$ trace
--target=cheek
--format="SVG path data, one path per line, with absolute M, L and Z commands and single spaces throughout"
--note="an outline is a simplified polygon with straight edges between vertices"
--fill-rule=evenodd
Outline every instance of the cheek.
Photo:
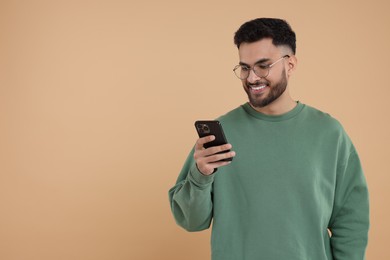
M 270 85 L 274 85 L 275 83 L 279 83 L 281 81 L 286 78 L 288 78 L 289 74 L 287 70 L 284 67 L 283 70 L 281 72 L 277 72 L 277 74 L 273 74 L 268 76 L 267 79 Z
M 247 88 L 247 81 L 245 80 L 241 80 L 242 86 L 245 88 Z
M 287 76 L 285 77 L 289 77 L 292 73 L 293 71 L 293 67 L 289 66 L 287 66 L 283 69 L 283 73 Z

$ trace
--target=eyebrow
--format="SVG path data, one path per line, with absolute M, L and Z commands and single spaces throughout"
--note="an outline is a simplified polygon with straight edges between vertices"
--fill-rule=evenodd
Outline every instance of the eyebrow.
M 264 63 L 270 61 L 270 59 L 268 58 L 265 58 L 261 59 L 257 61 L 253 64 L 256 64 L 254 65 Z M 243 62 L 239 62 L 239 66 L 240 65 L 248 66 L 249 68 L 249 65 Z

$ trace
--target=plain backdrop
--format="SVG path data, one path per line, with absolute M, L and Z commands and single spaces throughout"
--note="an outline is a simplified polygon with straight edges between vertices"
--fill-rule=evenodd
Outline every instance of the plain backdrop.
M 209 231 L 188 233 L 176 225 L 169 208 L 168 191 L 174 184 L 183 162 L 197 138 L 193 123 L 196 119 L 213 119 L 246 102 L 246 94 L 231 70 L 238 61 L 237 50 L 233 43 L 233 34 L 242 23 L 257 17 L 279 17 L 287 20 L 296 32 L 298 67 L 290 83 L 290 91 L 295 99 L 329 113 L 341 122 L 357 147 L 369 185 L 371 206 L 371 225 L 367 259 L 390 259 L 388 244 L 390 210 L 389 205 L 389 95 L 390 29 L 389 2 L 385 0 L 359 1 L 280 0 L 270 1 L 181 1 L 177 0 L 157 1 L 84 0 L 58 1 L 0 0 L 0 260 L 129 260 L 173 259 L 197 260 L 210 258 Z

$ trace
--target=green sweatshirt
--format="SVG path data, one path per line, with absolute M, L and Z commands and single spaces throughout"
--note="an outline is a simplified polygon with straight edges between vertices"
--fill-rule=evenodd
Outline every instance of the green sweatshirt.
M 212 221 L 211 251 L 213 260 L 360 260 L 365 259 L 369 222 L 368 192 L 366 182 L 356 150 L 339 122 L 327 114 L 299 102 L 296 107 L 288 113 L 278 116 L 270 116 L 257 112 L 247 103 L 219 118 L 228 140 L 236 154 L 231 164 L 220 168 L 213 174 L 209 176 L 202 175 L 197 168 L 193 158 L 193 150 L 189 155 L 174 187 L 170 189 L 169 194 L 172 212 L 177 223 L 188 231 L 199 231 L 209 228 Z

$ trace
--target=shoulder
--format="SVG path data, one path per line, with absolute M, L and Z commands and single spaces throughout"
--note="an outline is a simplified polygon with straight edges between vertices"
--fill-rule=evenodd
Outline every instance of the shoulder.
M 354 147 L 350 138 L 342 125 L 339 120 L 334 117 L 328 113 L 322 111 L 313 107 L 306 105 L 305 109 L 304 118 L 307 124 L 312 126 L 317 132 L 319 137 L 328 140 L 333 140 L 337 143 L 339 148 L 343 148 L 347 151 L 354 150 Z
M 334 117 L 328 113 L 322 111 L 311 106 L 307 105 L 305 105 L 305 107 L 302 112 L 303 112 L 301 116 L 304 121 L 308 124 L 314 125 L 318 128 L 322 129 L 325 131 L 329 131 L 333 132 L 342 133 L 344 132 L 344 129 L 341 123 Z

